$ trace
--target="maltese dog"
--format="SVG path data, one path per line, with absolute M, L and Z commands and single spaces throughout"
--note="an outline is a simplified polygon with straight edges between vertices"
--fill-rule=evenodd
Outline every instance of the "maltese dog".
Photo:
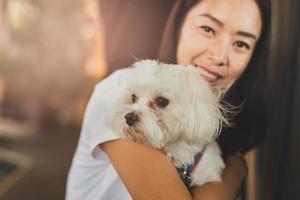
M 224 110 L 219 103 L 220 95 L 217 95 L 203 79 L 199 69 L 192 66 L 186 66 L 165 64 L 150 60 L 143 60 L 135 63 L 127 79 L 122 93 L 115 103 L 111 103 L 112 115 L 108 118 L 108 123 L 119 136 L 123 139 L 145 144 L 164 151 L 174 164 L 186 185 L 190 187 L 214 181 L 221 181 L 221 172 L 225 165 L 222 159 L 220 150 L 215 140 L 220 131 L 222 124 L 227 122 L 223 114 Z

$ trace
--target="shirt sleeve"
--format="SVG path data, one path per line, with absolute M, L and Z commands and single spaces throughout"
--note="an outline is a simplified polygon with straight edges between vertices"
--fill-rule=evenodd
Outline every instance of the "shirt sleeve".
M 126 82 L 126 78 L 130 69 L 126 68 L 115 72 L 96 85 L 92 95 L 87 106 L 84 117 L 81 132 L 81 136 L 84 143 L 88 146 L 88 150 L 91 155 L 96 159 L 101 151 L 99 144 L 103 143 L 107 141 L 118 139 L 120 137 L 107 125 L 106 120 L 111 113 L 110 106 L 113 102 L 113 101 L 117 101 L 121 94 L 124 89 Z

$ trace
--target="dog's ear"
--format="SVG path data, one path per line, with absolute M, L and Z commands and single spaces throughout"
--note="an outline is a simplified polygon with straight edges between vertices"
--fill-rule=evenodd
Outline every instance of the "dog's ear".
M 223 115 L 218 96 L 212 91 L 210 87 L 203 79 L 201 75 L 197 71 L 193 70 L 188 70 L 183 73 L 182 80 L 182 89 L 181 87 L 182 95 L 182 103 L 184 106 L 185 111 L 183 111 L 184 115 L 182 119 L 181 129 L 183 137 L 188 141 L 200 143 L 205 144 L 212 141 L 219 133 L 221 128 L 222 122 L 226 121 Z
M 193 104 L 186 105 L 186 111 L 183 118 L 181 126 L 181 131 L 183 131 L 183 137 L 188 141 L 192 143 L 194 142 L 204 144 L 211 142 L 218 134 L 220 130 L 221 126 L 222 119 L 222 115 L 218 108 L 212 104 L 204 103 L 200 101 Z

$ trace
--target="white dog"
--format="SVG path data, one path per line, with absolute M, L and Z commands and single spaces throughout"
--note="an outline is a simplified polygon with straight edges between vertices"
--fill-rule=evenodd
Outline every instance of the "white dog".
M 209 86 L 201 76 L 201 71 L 197 68 L 190 66 L 171 65 L 159 63 L 155 61 L 147 60 L 136 62 L 132 68 L 120 97 L 114 102 L 112 101 L 110 106 L 113 112 L 107 123 L 123 139 L 130 140 L 149 145 L 154 148 L 161 149 L 166 152 L 169 157 L 180 172 L 183 179 L 188 186 L 202 185 L 207 182 L 216 181 L 221 181 L 221 172 L 224 167 L 219 148 L 215 140 L 216 137 L 220 131 L 222 123 L 226 122 L 220 105 L 218 96 L 214 94 Z

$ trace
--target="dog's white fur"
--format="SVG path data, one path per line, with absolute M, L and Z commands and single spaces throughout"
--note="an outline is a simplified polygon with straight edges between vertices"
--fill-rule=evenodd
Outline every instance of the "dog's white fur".
M 194 171 L 191 175 L 192 181 L 190 186 L 199 185 L 213 181 L 221 181 L 221 172 L 224 166 L 220 151 L 215 139 L 220 131 L 222 122 L 226 122 L 219 101 L 218 95 L 214 94 L 208 84 L 202 79 L 200 71 L 196 68 L 191 66 L 169 65 L 150 60 L 145 60 L 135 63 L 126 82 L 125 89 L 121 91 L 120 98 L 111 104 L 112 115 L 108 119 L 108 125 L 112 127 L 115 132 L 119 134 L 122 139 L 135 141 L 140 143 L 147 144 L 154 148 L 161 149 L 165 151 L 170 159 L 172 159 L 175 166 L 179 168 L 192 163 L 194 159 L 194 155 L 205 147 L 206 149 L 204 155 Z M 139 117 L 139 121 L 132 126 L 126 125 L 125 114 L 133 112 Z M 159 96 L 165 97 L 169 100 L 169 104 L 165 108 L 160 108 L 156 104 L 155 99 Z M 136 95 L 137 101 L 132 103 L 132 94 Z

